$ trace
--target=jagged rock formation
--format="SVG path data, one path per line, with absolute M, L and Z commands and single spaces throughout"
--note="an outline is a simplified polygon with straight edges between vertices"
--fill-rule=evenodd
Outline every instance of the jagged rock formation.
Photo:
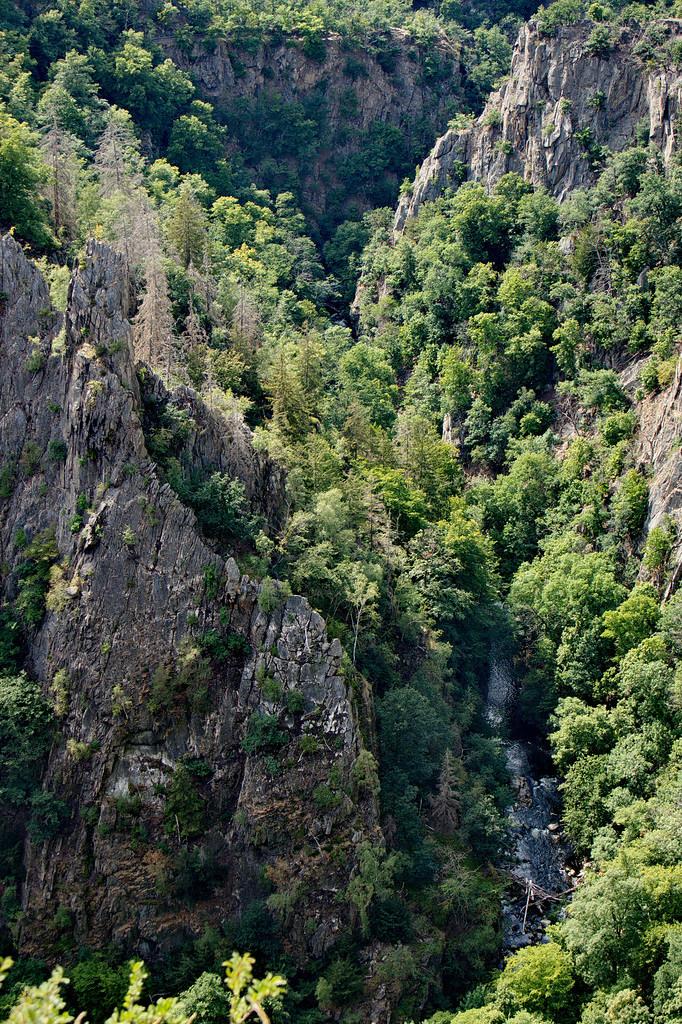
M 190 56 L 178 47 L 173 36 L 161 36 L 157 41 L 176 63 L 193 74 L 204 96 L 212 102 L 219 113 L 233 111 L 237 101 L 257 99 L 267 93 L 280 98 L 284 104 L 301 103 L 313 97 L 323 105 L 325 130 L 329 140 L 327 147 L 306 157 L 305 202 L 318 212 L 323 211 L 328 193 L 335 184 L 339 159 L 360 152 L 364 141 L 363 135 L 376 121 L 401 127 L 407 145 L 412 135 L 422 143 L 425 124 L 433 131 L 425 145 L 429 145 L 441 125 L 452 113 L 461 94 L 462 76 L 459 52 L 443 37 L 430 47 L 428 69 L 421 49 L 406 30 L 394 28 L 385 42 L 382 56 L 370 47 L 350 44 L 337 33 L 324 37 L 325 58 L 321 60 L 306 55 L 301 45 L 292 45 L 290 41 L 274 45 L 261 43 L 254 51 L 218 41 L 213 53 L 208 53 L 197 41 Z
M 53 529 L 58 551 L 44 621 L 28 638 L 27 668 L 51 700 L 59 669 L 61 732 L 49 755 L 43 786 L 67 804 L 69 817 L 52 840 L 27 847 L 20 940 L 23 953 L 44 953 L 56 911 L 67 910 L 76 942 L 102 948 L 112 940 L 147 958 L 241 912 L 254 897 L 265 897 L 263 873 L 280 901 L 288 953 L 299 962 L 323 952 L 347 923 L 352 907 L 336 900 L 357 863 L 357 848 L 366 838 L 381 845 L 374 794 L 353 781 L 352 768 L 362 748 L 358 712 L 343 670 L 341 644 L 327 639 L 324 622 L 303 598 L 260 594 L 260 587 L 213 553 L 196 530 L 195 517 L 158 478 L 145 448 L 120 259 L 107 247 L 93 242 L 73 275 L 65 318 L 51 307 L 46 281 L 10 236 L 0 243 L 0 447 L 5 497 L 0 501 L 0 553 L 4 599 L 13 599 L 25 541 Z M 246 476 L 267 518 L 277 519 L 282 499 L 281 471 L 251 449 L 244 426 L 223 423 L 191 393 L 182 389 L 173 399 L 192 406 L 205 430 L 188 442 L 199 458 Z M 240 744 L 253 713 L 268 714 L 268 735 L 247 754 Z M 201 653 L 201 637 L 213 629 L 230 643 L 219 660 Z M 179 897 L 183 888 L 194 892 L 191 904 Z
M 635 25 L 611 30 L 614 36 L 612 51 L 600 56 L 590 56 L 587 46 L 593 22 L 560 27 L 553 37 L 543 35 L 536 19 L 522 27 L 513 54 L 510 78 L 498 92 L 492 93 L 479 120 L 463 132 L 448 131 L 437 142 L 420 168 L 410 193 L 403 196 L 395 215 L 394 230 L 398 234 L 424 201 L 435 199 L 444 188 L 456 188 L 462 180 L 479 180 L 490 190 L 504 173 L 517 172 L 536 186 L 545 186 L 560 202 L 574 189 L 594 183 L 589 146 L 604 145 L 616 152 L 633 143 L 636 125 L 645 120 L 649 137 L 668 159 L 676 147 L 675 123 L 682 98 L 682 73 L 654 61 L 646 64 L 637 54 L 646 43 L 646 27 Z M 682 21 L 670 19 L 657 24 L 657 40 L 668 48 L 682 37 Z

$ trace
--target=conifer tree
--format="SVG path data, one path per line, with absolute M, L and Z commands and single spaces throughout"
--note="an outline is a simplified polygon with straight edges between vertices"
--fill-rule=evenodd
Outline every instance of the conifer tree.
M 205 214 L 187 186 L 183 186 L 180 190 L 174 205 L 168 228 L 169 237 L 181 263 L 186 269 L 192 263 L 201 268 L 207 236 L 207 226 Z
M 452 752 L 448 749 L 445 753 L 439 779 L 437 792 L 431 799 L 431 815 L 437 830 L 446 835 L 452 835 L 456 830 L 459 824 L 460 803 L 459 796 L 459 787 L 461 780 L 461 768 L 453 757 Z
M 42 137 L 40 145 L 45 163 L 49 170 L 49 179 L 47 193 L 51 203 L 54 232 L 57 238 L 65 237 L 73 239 L 77 233 L 76 194 L 81 161 L 77 157 L 78 140 L 60 127 L 54 114 L 52 124 Z

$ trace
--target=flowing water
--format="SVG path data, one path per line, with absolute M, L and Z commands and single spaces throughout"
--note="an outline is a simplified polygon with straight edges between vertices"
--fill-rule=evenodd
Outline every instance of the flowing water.
M 571 889 L 573 871 L 567 864 L 572 849 L 561 832 L 560 819 L 561 802 L 557 778 L 541 775 L 540 767 L 547 757 L 525 739 L 514 735 L 510 725 L 517 690 L 509 659 L 493 650 L 487 700 L 487 717 L 494 730 L 503 738 L 514 801 L 507 811 L 511 841 L 511 854 L 504 864 L 514 881 L 502 903 L 503 949 L 505 953 L 538 942 L 547 941 L 544 930 L 549 923 L 547 915 L 552 907 L 560 905 L 560 895 Z

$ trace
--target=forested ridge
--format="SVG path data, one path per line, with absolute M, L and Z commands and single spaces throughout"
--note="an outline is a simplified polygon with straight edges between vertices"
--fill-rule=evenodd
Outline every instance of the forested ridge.
M 147 1019 L 236 1020 L 220 967 L 235 948 L 255 955 L 257 972 L 286 975 L 289 986 L 266 1005 L 274 1024 L 364 1020 L 379 987 L 395 1020 L 466 1024 L 662 1024 L 682 1018 L 681 715 L 682 600 L 676 592 L 680 524 L 649 505 L 661 471 L 646 435 L 653 405 L 672 418 L 677 386 L 682 296 L 682 158 L 675 151 L 667 163 L 639 124 L 629 145 L 613 154 L 580 127 L 596 183 L 562 202 L 511 173 L 491 188 L 465 178 L 393 233 L 393 206 L 435 136 L 434 124 L 376 122 L 359 132 L 357 89 L 373 60 L 390 76 L 403 48 L 435 98 L 453 96 L 451 125 L 466 126 L 508 69 L 516 30 L 533 5 L 366 3 L 232 3 L 31 5 L 6 1 L 0 8 L 0 226 L 22 243 L 48 279 L 53 307 L 65 310 L 72 267 L 86 267 L 85 242 L 93 236 L 118 251 L 134 341 L 145 444 L 159 478 L 193 512 L 204 542 L 259 584 L 258 607 L 267 615 L 292 593 L 305 596 L 343 646 L 343 670 L 356 696 L 364 746 L 347 781 L 331 771 L 311 796 L 321 815 L 358 796 L 379 802 L 384 846 L 363 843 L 334 898 L 353 926 L 302 963 L 293 953 L 294 912 L 307 904 L 305 886 L 282 889 L 283 865 L 267 863 L 241 914 L 150 957 L 145 991 L 137 968 L 131 1020 L 146 1020 L 136 1001 L 180 996 Z M 15 1005 L 24 986 L 42 984 L 56 962 L 66 969 L 65 1006 L 102 1024 L 128 991 L 130 947 L 80 945 L 66 902 L 60 904 L 38 957 L 22 954 L 24 849 L 58 842 L 75 820 L 102 830 L 98 807 L 76 806 L 40 783 L 47 754 L 61 745 L 84 771 L 98 748 L 63 737 L 73 686 L 62 669 L 42 688 L 26 671 L 33 637 L 69 600 L 54 529 L 30 534 L 19 527 L 2 570 L 10 595 L 0 610 L 1 953 L 15 958 L 0 995 L 2 1018 L 27 1019 Z M 503 740 L 484 703 L 493 657 L 512 664 L 518 691 L 506 731 L 533 744 L 562 783 L 562 828 L 580 879 L 569 900 L 553 904 L 544 940 L 501 960 L 500 900 L 510 884 L 509 777 Z M 164 801 L 161 837 L 152 833 L 134 799 L 118 797 L 116 826 L 136 856 L 159 860 L 158 902 L 175 913 L 207 903 L 220 884 L 220 866 L 205 853 L 210 813 L 203 787 L 215 766 L 187 754 L 157 795 Z M 348 84 L 341 122 L 330 130 L 323 88 L 290 103 L 268 90 L 211 104 L 189 70 L 198 52 L 226 54 L 236 78 L 245 76 L 244 56 L 282 46 L 320 63 L 340 45 Z M 648 25 L 637 55 L 647 67 L 678 71 L 680 48 L 659 25 L 681 14 L 676 6 L 558 2 L 537 13 L 539 32 L 549 39 L 560 25 L 587 22 L 582 60 L 606 60 L 619 26 Z M 257 451 L 286 470 L 285 506 L 276 525 L 250 500 L 243 482 L 218 466 L 192 463 L 188 443 L 205 429 L 201 408 L 249 425 Z M 201 631 L 197 614 L 171 668 L 158 666 L 145 702 L 154 715 L 203 714 L 212 671 L 245 655 L 250 645 L 228 629 Z M 287 767 L 283 752 L 304 700 L 263 669 L 257 683 L 272 711 L 249 718 L 240 749 L 265 757 L 273 785 Z M 67 440 L 53 439 L 45 451 L 30 445 L 0 468 L 0 502 L 67 456 Z M 310 202 L 309 167 L 336 148 L 342 155 L 322 205 Z M 92 491 L 68 510 L 70 534 L 81 537 L 99 495 Z M 59 333 L 46 357 L 37 338 L 25 370 L 37 378 L 65 344 Z M 298 761 L 319 755 L 325 742 L 308 731 L 298 738 Z M 117 683 L 110 713 L 124 723 L 132 698 Z M 139 537 L 127 525 L 121 541 L 133 559 Z M 205 591 L 215 598 L 220 580 L 207 565 Z M 47 1020 L 62 1021 L 54 986 Z M 155 526 L 153 506 L 142 506 L 147 530 Z M 87 358 L 106 360 L 125 340 Z

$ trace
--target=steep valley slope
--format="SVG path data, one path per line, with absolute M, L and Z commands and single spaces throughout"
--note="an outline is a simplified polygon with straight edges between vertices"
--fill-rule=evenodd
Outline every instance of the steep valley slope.
M 241 576 L 233 559 L 224 562 L 200 539 L 192 512 L 180 504 L 168 485 L 161 485 L 145 449 L 120 258 L 100 243 L 91 243 L 73 277 L 65 318 L 51 308 L 44 278 L 10 236 L 3 237 L 0 252 L 3 297 L 0 439 L 3 460 L 15 473 L 2 504 L 3 594 L 14 598 L 24 544 L 42 536 L 53 564 L 46 619 L 29 637 L 26 667 L 52 701 L 58 679 L 60 728 L 47 762 L 43 786 L 67 806 L 68 816 L 52 840 L 27 844 L 20 935 L 22 952 L 44 954 L 55 915 L 61 914 L 76 943 L 102 948 L 114 941 L 136 956 L 153 957 L 222 922 L 258 896 L 272 892 L 286 893 L 288 950 L 296 962 L 323 953 L 346 925 L 350 908 L 333 899 L 346 884 L 362 842 L 382 843 L 374 795 L 355 780 L 354 766 L 372 732 L 371 705 L 361 710 L 344 674 L 340 643 L 327 641 L 325 624 L 303 598 L 277 594 L 259 602 L 259 586 Z M 267 517 L 277 517 L 283 498 L 281 469 L 251 449 L 247 428 L 201 406 L 202 433 L 214 443 L 213 465 L 231 464 Z M 181 858 L 197 883 L 192 907 L 175 897 Z M 201 654 L 201 637 L 212 631 L 230 641 L 219 662 Z M 242 749 L 247 721 L 268 723 L 269 737 Z M 210 876 L 211 899 L 201 887 L 202 868 Z

